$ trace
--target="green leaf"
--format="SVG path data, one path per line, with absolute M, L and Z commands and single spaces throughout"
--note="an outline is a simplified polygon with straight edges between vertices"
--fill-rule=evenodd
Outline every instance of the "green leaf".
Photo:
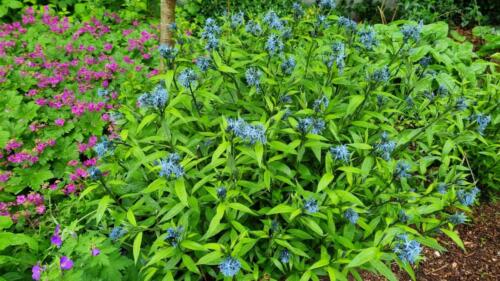
M 371 260 L 374 260 L 379 252 L 378 248 L 374 247 L 373 247 L 362 250 L 358 255 L 356 255 L 353 259 L 347 266 L 348 268 L 357 267 Z
M 236 74 L 239 72 L 234 69 L 226 65 L 221 65 L 217 68 L 222 72 L 227 73 L 231 73 Z
M 137 226 L 137 223 L 133 212 L 132 209 L 129 209 L 127 212 L 127 218 L 129 221 L 133 226 Z
M 189 255 L 184 254 L 182 257 L 183 265 L 185 265 L 188 269 L 190 271 L 195 273 L 200 274 L 200 273 L 196 265 L 192 259 Z
M 111 199 L 109 195 L 106 195 L 99 201 L 98 206 L 96 213 L 96 221 L 98 225 L 104 214 L 107 209 L 109 204 L 115 200 Z
M 283 213 L 291 213 L 298 209 L 295 207 L 283 204 L 279 204 L 281 205 L 276 206 L 266 213 L 266 215 L 271 215 Z
M 147 188 L 142 191 L 144 193 L 149 193 L 154 192 L 165 186 L 166 186 L 166 179 L 162 177 L 156 178 L 153 182 L 149 184 Z
M 330 183 L 334 178 L 334 177 L 331 173 L 327 172 L 329 173 L 324 174 L 320 180 L 319 184 L 318 185 L 317 193 L 318 193 L 325 189 Z
M 397 277 L 394 274 L 390 268 L 386 266 L 383 262 L 377 259 L 374 259 L 370 261 L 370 264 L 380 273 L 390 281 L 398 281 Z
M 230 203 L 229 206 L 230 208 L 246 213 L 253 215 L 257 215 L 256 213 L 246 206 L 240 203 L 234 202 L 236 203 Z
M 221 204 L 217 206 L 217 208 L 216 213 L 212 219 L 209 225 L 209 227 L 206 233 L 203 237 L 204 241 L 205 240 L 211 237 L 215 234 L 215 231 L 220 223 L 221 220 L 224 215 L 225 210 L 225 206 Z
M 346 112 L 346 115 L 350 115 L 354 113 L 364 100 L 366 98 L 362 95 L 352 95 L 354 96 L 350 96 L 349 104 L 348 104 Z
M 188 201 L 188 193 L 187 195 L 184 179 L 180 178 L 182 179 L 177 179 L 175 182 L 175 190 L 176 194 L 180 200 L 185 206 L 189 206 Z
M 152 113 L 143 118 L 137 129 L 137 134 L 139 134 L 145 126 L 152 122 L 157 116 L 157 114 L 153 113 Z
M 7 216 L 0 216 L 0 230 L 9 228 L 13 223 L 11 218 Z
M 466 251 L 465 247 L 463 242 L 457 233 L 451 230 L 446 229 L 442 228 L 441 227 L 441 231 L 444 233 L 454 241 L 459 247 L 465 251 Z
M 321 236 L 325 235 L 324 234 L 322 229 L 321 228 L 315 221 L 308 217 L 304 217 L 306 218 L 302 218 L 302 222 L 310 229 L 314 232 Z
M 135 238 L 133 244 L 133 251 L 134 261 L 136 265 L 139 257 L 140 252 L 143 234 L 142 232 L 139 232 Z
M 189 240 L 182 240 L 180 244 L 181 246 L 181 247 L 192 250 L 197 251 L 208 251 L 208 249 L 201 244 L 197 243 L 197 242 Z
M 323 258 L 325 259 L 321 259 L 313 264 L 308 270 L 312 271 L 312 270 L 323 267 L 329 265 L 329 259 Z
M 200 258 L 196 264 L 201 265 L 213 265 L 217 264 L 222 257 L 224 255 L 220 252 L 216 251 L 209 253 Z

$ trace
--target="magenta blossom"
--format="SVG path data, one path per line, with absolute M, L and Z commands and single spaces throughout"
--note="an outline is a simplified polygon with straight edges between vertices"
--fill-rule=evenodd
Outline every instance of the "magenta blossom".
M 60 248 L 62 244 L 62 240 L 59 234 L 60 229 L 60 225 L 57 225 L 55 229 L 54 234 L 51 238 L 51 243 L 57 247 Z
M 55 125 L 60 126 L 64 126 L 65 122 L 65 120 L 61 118 L 59 118 L 55 120 Z
M 96 247 L 92 247 L 91 252 L 92 256 L 96 256 L 100 254 L 100 249 Z
M 72 269 L 72 268 L 74 264 L 72 260 L 66 256 L 62 256 L 60 259 L 60 268 L 63 270 L 68 270 Z
M 37 281 L 41 279 L 41 275 L 44 269 L 40 266 L 40 263 L 38 263 L 32 267 L 32 279 Z

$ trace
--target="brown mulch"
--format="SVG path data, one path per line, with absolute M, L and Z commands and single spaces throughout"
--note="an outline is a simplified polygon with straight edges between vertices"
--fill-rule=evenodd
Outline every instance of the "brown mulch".
M 416 278 L 419 281 L 496 281 L 500 280 L 500 205 L 498 201 L 495 203 L 483 204 L 475 209 L 473 215 L 473 222 L 457 227 L 466 249 L 466 253 L 453 243 L 448 237 L 444 236 L 438 237 L 440 244 L 447 248 L 448 252 L 440 253 L 431 249 L 425 248 L 423 252 L 425 258 L 415 270 Z M 363 272 L 362 277 L 364 281 L 384 281 L 387 279 L 375 275 L 369 272 Z M 400 269 L 393 265 L 393 270 L 400 281 L 406 281 L 411 280 L 405 271 Z

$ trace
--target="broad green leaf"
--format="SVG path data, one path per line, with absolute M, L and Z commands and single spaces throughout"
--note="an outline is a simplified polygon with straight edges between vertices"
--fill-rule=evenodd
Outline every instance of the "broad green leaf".
M 465 251 L 466 251 L 465 247 L 463 242 L 457 233 L 451 230 L 445 229 L 446 228 L 441 228 L 441 231 L 444 233 L 454 241 L 459 247 Z
M 180 200 L 185 206 L 189 206 L 188 200 L 188 196 L 185 185 L 184 179 L 180 178 L 182 179 L 177 179 L 175 182 L 175 190 L 176 194 Z
M 379 251 L 377 247 L 372 247 L 363 250 L 353 258 L 351 262 L 347 265 L 348 268 L 357 267 L 369 261 L 376 259 L 376 257 Z
M 134 261 L 137 265 L 137 263 L 139 256 L 140 253 L 142 240 L 143 234 L 142 232 L 139 232 L 135 238 L 133 244 L 133 251 Z
M 330 173 L 325 173 L 321 179 L 318 185 L 317 192 L 318 193 L 325 189 L 330 183 L 334 178 L 334 176 Z

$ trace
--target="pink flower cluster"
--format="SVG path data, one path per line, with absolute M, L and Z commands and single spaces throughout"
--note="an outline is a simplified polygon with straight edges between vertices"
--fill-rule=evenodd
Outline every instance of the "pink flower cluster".
M 33 192 L 26 195 L 18 195 L 15 201 L 10 202 L 6 203 L 4 202 L 0 202 L 0 216 L 10 216 L 13 221 L 17 221 L 20 217 L 29 218 L 34 214 L 40 215 L 45 213 L 46 208 L 44 203 L 44 199 L 42 195 L 38 193 Z

